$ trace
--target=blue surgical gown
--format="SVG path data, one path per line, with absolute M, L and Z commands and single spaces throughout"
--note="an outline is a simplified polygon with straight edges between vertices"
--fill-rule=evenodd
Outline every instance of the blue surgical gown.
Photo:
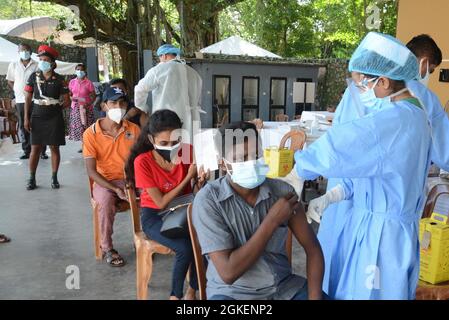
M 321 242 L 326 260 L 327 293 L 334 299 L 413 299 L 419 272 L 419 254 L 418 231 L 419 209 L 422 198 L 429 161 L 431 139 L 430 130 L 424 110 L 406 101 L 394 103 L 384 103 L 381 108 L 358 119 L 349 121 L 342 121 L 337 117 L 337 123 L 323 136 L 306 149 L 295 154 L 296 166 L 299 177 L 310 180 L 320 175 L 330 178 L 338 178 L 345 190 L 346 199 L 352 201 L 343 215 L 337 218 L 337 225 L 326 227 L 334 239 L 325 239 L 333 244 L 326 248 L 327 242 Z M 326 220 L 323 218 L 321 229 Z
M 444 170 L 449 171 L 449 119 L 442 106 L 437 96 L 429 89 L 417 81 L 408 81 L 407 86 L 420 101 L 426 113 L 432 129 L 433 140 L 431 150 L 431 160 Z M 330 266 L 333 252 L 337 244 L 335 234 L 339 234 L 348 215 L 349 211 L 352 206 L 352 200 L 343 200 L 343 201 L 330 205 L 324 213 L 322 217 L 318 233 L 318 238 L 322 247 L 326 266 L 323 282 L 323 290 L 330 295 L 329 287 L 335 287 L 328 271 Z M 359 118 L 359 115 L 356 108 L 352 105 L 352 101 L 348 90 L 347 90 L 336 111 L 333 123 L 336 125 Z M 340 179 L 332 179 L 328 179 L 328 191 L 338 184 L 345 183 Z M 376 111 L 371 108 L 365 108 L 364 113 L 367 114 Z

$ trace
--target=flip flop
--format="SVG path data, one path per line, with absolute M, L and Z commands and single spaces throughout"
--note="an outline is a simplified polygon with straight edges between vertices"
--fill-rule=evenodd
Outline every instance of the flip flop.
M 105 252 L 103 257 L 110 266 L 115 267 L 121 267 L 125 265 L 126 263 L 124 259 L 120 256 L 116 250 L 112 249 L 107 252 Z
M 0 244 L 3 243 L 7 243 L 11 241 L 12 240 L 5 235 L 1 234 L 0 235 Z

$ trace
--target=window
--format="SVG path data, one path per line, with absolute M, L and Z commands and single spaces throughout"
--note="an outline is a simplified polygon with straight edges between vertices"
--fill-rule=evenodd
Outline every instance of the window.
M 306 78 L 307 79 L 302 78 L 298 78 L 296 82 L 294 83 L 293 88 L 293 101 L 296 107 L 295 115 L 301 115 L 303 111 L 311 111 L 312 104 L 314 103 L 315 97 L 315 84 L 312 79 Z
M 214 94 L 213 99 L 213 127 L 219 127 L 224 124 L 229 123 L 230 119 L 230 90 L 231 80 L 230 76 L 213 76 L 213 90 Z
M 242 90 L 242 121 L 250 121 L 258 118 L 259 114 L 259 77 L 243 77 Z
M 286 88 L 287 78 L 271 78 L 270 89 L 270 120 L 275 122 L 276 115 L 281 114 L 286 114 Z

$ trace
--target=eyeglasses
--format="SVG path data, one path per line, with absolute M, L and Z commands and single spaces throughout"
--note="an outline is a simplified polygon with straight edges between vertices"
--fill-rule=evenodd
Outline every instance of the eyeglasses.
M 360 82 L 354 82 L 354 85 L 358 88 L 363 90 L 367 90 L 369 89 L 368 85 L 370 82 L 374 82 L 380 78 L 378 77 L 372 78 L 368 78 L 364 77 Z

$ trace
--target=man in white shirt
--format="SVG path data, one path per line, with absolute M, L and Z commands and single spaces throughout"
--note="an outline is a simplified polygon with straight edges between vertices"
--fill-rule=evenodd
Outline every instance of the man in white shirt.
M 156 51 L 161 62 L 149 70 L 143 79 L 141 79 L 135 88 L 135 106 L 148 115 L 160 109 L 169 109 L 177 113 L 183 122 L 183 128 L 189 133 L 191 141 L 193 140 L 193 122 L 198 121 L 197 128 L 199 128 L 200 114 L 199 116 L 200 106 L 199 108 L 201 94 L 202 80 L 198 73 L 192 68 L 186 65 L 184 60 L 179 59 L 180 53 L 179 49 L 170 44 L 164 44 Z M 150 91 L 152 91 L 153 106 L 151 111 L 146 102 Z
M 19 116 L 19 128 L 21 133 L 22 147 L 24 153 L 19 159 L 28 159 L 31 151 L 30 134 L 24 128 L 24 121 L 25 117 L 24 112 L 25 99 L 24 88 L 27 81 L 31 74 L 38 70 L 38 63 L 31 58 L 32 51 L 30 46 L 25 43 L 18 44 L 19 56 L 19 60 L 15 62 L 11 62 L 8 68 L 6 79 L 7 79 L 10 89 L 14 91 L 16 106 Z M 45 147 L 40 158 L 47 159 L 48 157 L 45 152 Z

